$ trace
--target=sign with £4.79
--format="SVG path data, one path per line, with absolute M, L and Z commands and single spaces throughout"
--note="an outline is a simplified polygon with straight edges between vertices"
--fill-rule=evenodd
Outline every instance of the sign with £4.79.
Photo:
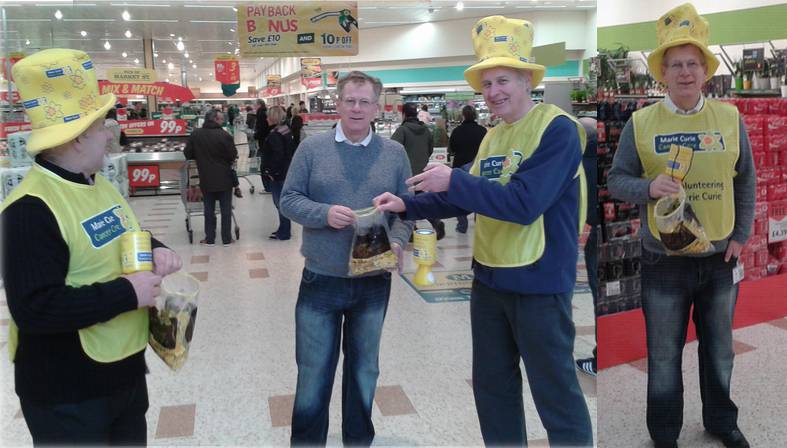
M 129 185 L 131 187 L 160 187 L 159 169 L 159 165 L 131 165 L 128 167 Z
M 187 124 L 185 120 L 179 119 L 160 119 L 156 120 L 132 120 L 120 121 L 120 128 L 128 136 L 143 136 L 166 135 L 185 135 L 187 132 Z
M 242 57 L 259 57 L 276 55 L 327 56 L 358 55 L 358 42 L 357 1 L 306 1 L 302 2 L 262 3 L 246 4 L 237 6 L 238 33 L 240 41 L 240 53 Z

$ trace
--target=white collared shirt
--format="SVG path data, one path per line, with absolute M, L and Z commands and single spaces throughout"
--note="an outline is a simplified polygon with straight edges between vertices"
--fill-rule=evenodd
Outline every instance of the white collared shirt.
M 680 109 L 672 100 L 668 93 L 663 100 L 665 106 L 672 112 L 681 115 L 691 115 L 700 112 L 704 104 L 704 96 L 701 94 L 697 103 L 692 109 L 686 110 Z
M 350 145 L 355 146 L 362 146 L 367 147 L 371 141 L 372 135 L 371 128 L 367 126 L 368 132 L 367 136 L 359 143 L 353 143 L 348 139 L 343 131 L 342 126 L 340 121 L 336 126 L 335 141 L 338 142 L 345 142 Z

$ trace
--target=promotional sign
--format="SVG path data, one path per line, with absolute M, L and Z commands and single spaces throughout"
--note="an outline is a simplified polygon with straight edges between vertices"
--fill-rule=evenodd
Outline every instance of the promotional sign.
M 787 200 L 783 200 L 781 201 L 773 201 L 769 203 L 768 212 L 769 216 L 768 223 L 768 244 L 787 240 Z
M 267 75 L 267 82 L 265 92 L 266 96 L 275 96 L 281 93 L 281 75 Z
M 327 71 L 329 72 L 325 72 L 325 77 L 326 83 L 324 84 L 328 87 L 335 87 L 337 84 L 339 76 L 339 71 Z
M 417 286 L 414 281 L 414 273 L 405 273 L 401 275 L 407 283 L 428 303 L 438 303 L 470 300 L 473 277 L 473 272 L 470 270 L 458 271 L 433 272 L 435 283 L 428 286 Z
M 128 109 L 126 108 L 117 108 L 116 111 L 117 121 L 119 122 L 128 120 Z
M 302 85 L 309 89 L 322 86 L 322 77 L 321 58 L 300 58 L 301 66 L 301 81 Z
M 114 83 L 104 80 L 100 80 L 99 83 L 100 94 L 113 93 L 116 95 L 136 95 L 155 96 L 161 98 L 167 98 L 177 101 L 188 101 L 194 98 L 192 91 L 188 88 L 173 84 L 164 82 L 147 83 Z
M 7 135 L 22 131 L 28 131 L 32 130 L 32 123 L 14 122 L 10 122 L 4 123 L 0 122 L 0 138 L 7 138 Z
M 224 56 L 219 56 L 214 60 L 215 78 L 218 81 L 223 84 L 240 84 L 240 68 L 238 59 L 230 55 L 222 55 Z
M 131 187 L 160 187 L 159 166 L 157 165 L 131 165 L 128 167 L 129 185 Z
M 8 58 L 0 58 L 0 62 L 2 65 L 2 74 L 4 79 L 8 79 L 13 82 L 13 77 L 8 78 L 11 74 L 11 71 L 7 72 L 13 65 L 24 57 L 24 53 L 17 52 L 10 53 Z M 9 61 L 9 67 L 6 66 Z
M 112 83 L 126 83 L 149 84 L 157 82 L 157 76 L 155 71 L 151 69 L 141 68 L 111 68 L 107 70 L 107 80 Z
M 285 56 L 302 55 L 327 56 L 358 55 L 358 42 L 357 1 L 308 1 L 304 2 L 261 3 L 237 5 L 237 26 L 240 42 L 240 53 L 242 57 Z
M 14 104 L 18 103 L 20 99 L 20 95 L 17 91 L 13 91 L 11 96 L 12 102 Z M 6 91 L 2 91 L 4 92 L 0 92 L 0 100 L 4 102 L 9 102 L 8 97 L 8 92 Z
M 158 120 L 133 120 L 119 121 L 120 128 L 128 136 L 147 136 L 170 135 L 186 135 L 187 131 L 187 124 L 185 120 L 179 119 L 174 119 L 170 120 L 164 119 Z

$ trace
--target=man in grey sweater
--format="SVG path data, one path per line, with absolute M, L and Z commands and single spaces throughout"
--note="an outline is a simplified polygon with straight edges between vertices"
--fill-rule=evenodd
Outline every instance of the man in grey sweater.
M 706 431 L 720 439 L 726 447 L 749 447 L 737 424 L 738 409 L 730 397 L 730 384 L 733 364 L 732 323 L 740 278 L 735 275 L 737 259 L 751 231 L 755 204 L 755 176 L 750 145 L 737 109 L 729 105 L 704 98 L 700 88 L 719 66 L 716 58 L 707 48 L 708 25 L 690 4 L 684 4 L 668 12 L 656 22 L 659 46 L 648 58 L 650 73 L 667 87 L 668 94 L 663 101 L 635 112 L 623 130 L 608 179 L 609 190 L 615 198 L 640 205 L 641 231 L 643 241 L 641 294 L 646 324 L 648 359 L 647 427 L 657 447 L 675 447 L 681 430 L 683 411 L 682 355 L 691 306 L 697 331 L 703 421 Z M 687 200 L 712 243 L 712 248 L 701 253 L 679 250 L 677 246 L 690 243 L 689 239 L 676 241 L 659 232 L 655 223 L 653 206 L 658 199 L 679 193 L 681 188 L 685 191 Z M 683 182 L 665 174 L 670 148 L 675 144 L 692 148 L 693 160 Z
M 407 154 L 400 144 L 372 133 L 369 124 L 377 113 L 382 84 L 380 80 L 354 70 L 337 83 L 339 123 L 334 130 L 307 138 L 300 145 L 291 163 L 280 201 L 281 213 L 303 226 L 302 252 L 305 262 L 296 309 L 296 361 L 298 368 L 296 395 L 293 410 L 291 444 L 296 445 L 325 445 L 328 431 L 330 400 L 341 340 L 344 354 L 342 398 L 343 419 L 342 438 L 345 445 L 370 445 L 375 435 L 371 415 L 377 378 L 379 373 L 378 360 L 382 328 L 390 294 L 391 274 L 384 271 L 361 277 L 350 277 L 348 268 L 353 234 L 354 210 L 372 206 L 372 199 L 386 191 L 408 194 L 405 181 L 411 174 Z M 391 246 L 402 262 L 402 251 L 412 231 L 412 225 L 391 214 L 389 218 Z

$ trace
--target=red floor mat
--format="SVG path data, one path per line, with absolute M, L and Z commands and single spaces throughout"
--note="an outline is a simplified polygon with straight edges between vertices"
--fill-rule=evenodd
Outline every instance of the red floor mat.
M 646 357 L 645 324 L 642 311 L 639 309 L 601 317 L 598 320 L 598 368 L 602 369 L 629 362 Z M 744 327 L 781 318 L 787 316 L 787 273 L 741 284 L 734 320 L 734 328 Z M 687 340 L 692 342 L 695 338 L 694 326 L 690 319 Z

